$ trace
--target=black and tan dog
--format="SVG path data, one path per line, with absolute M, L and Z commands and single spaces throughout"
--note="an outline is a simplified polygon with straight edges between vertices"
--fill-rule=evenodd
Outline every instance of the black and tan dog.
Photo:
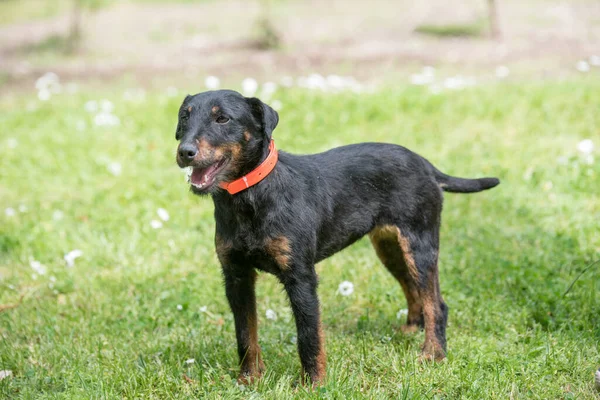
M 255 289 L 256 269 L 274 274 L 282 283 L 288 295 L 296 322 L 298 346 L 303 372 L 316 384 L 325 378 L 324 336 L 321 325 L 315 264 L 341 250 L 368 234 L 381 261 L 401 285 L 408 302 L 408 316 L 403 331 L 410 332 L 425 328 L 425 340 L 422 350 L 422 357 L 439 360 L 445 357 L 448 308 L 442 299 L 438 279 L 439 232 L 443 198 L 442 191 L 468 193 L 481 191 L 495 186 L 500 182 L 497 178 L 465 179 L 449 176 L 439 171 L 425 159 L 401 146 L 381 143 L 363 143 L 336 148 L 320 154 L 299 156 L 277 151 L 272 144 L 272 133 L 278 123 L 278 113 L 256 98 L 247 98 L 234 91 L 221 90 L 186 97 L 180 109 L 176 137 L 180 141 L 176 160 L 180 167 L 193 167 L 190 179 L 192 192 L 201 195 L 210 194 L 214 201 L 216 226 L 215 245 L 224 276 L 226 295 L 233 313 L 241 367 L 240 380 L 246 381 L 259 376 L 264 368 L 258 343 Z

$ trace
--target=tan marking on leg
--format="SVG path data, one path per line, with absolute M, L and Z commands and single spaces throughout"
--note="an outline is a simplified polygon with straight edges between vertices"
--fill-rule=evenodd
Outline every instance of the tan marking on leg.
M 440 295 L 437 280 L 437 266 L 434 266 L 428 281 L 426 287 L 421 294 L 423 301 L 423 310 L 425 330 L 425 339 L 420 360 L 427 360 L 440 361 L 446 357 L 445 352 L 435 333 L 436 325 L 436 318 L 441 311 L 440 306 Z
M 324 383 L 326 376 L 326 363 L 325 340 L 323 330 L 321 322 L 319 322 L 318 333 L 319 347 L 319 351 L 316 358 L 316 376 L 308 376 L 314 388 Z M 302 367 L 301 372 L 301 381 L 302 385 L 306 385 L 307 383 L 306 379 L 307 373 Z
M 217 106 L 213 106 L 211 110 L 213 114 L 217 113 L 219 111 L 219 107 Z
M 190 106 L 187 108 L 188 112 L 191 112 L 192 110 L 192 106 Z
M 399 279 L 402 288 L 406 298 L 408 307 L 407 323 L 400 328 L 404 334 L 410 334 L 418 332 L 421 329 L 417 322 L 421 319 L 422 311 L 422 306 L 418 291 L 415 286 L 414 282 L 409 283 Z
M 275 238 L 268 238 L 265 242 L 265 250 L 275 261 L 281 270 L 284 271 L 289 268 L 289 262 L 291 253 L 291 249 L 289 241 L 285 236 L 280 236 Z
M 238 381 L 244 384 L 248 384 L 259 378 L 264 370 L 264 364 L 262 360 L 260 347 L 258 341 L 258 325 L 256 316 L 256 312 L 248 315 L 248 325 L 249 335 L 248 340 L 249 344 L 247 352 L 241 366 L 241 371 Z
M 319 352 L 317 356 L 317 374 L 316 378 L 313 378 L 313 384 L 319 384 L 324 382 L 326 374 L 326 360 L 325 343 L 325 339 L 323 330 L 321 322 L 319 325 Z
M 371 240 L 374 244 L 382 240 L 388 239 L 393 236 L 397 241 L 401 248 L 406 266 L 411 277 L 416 282 L 418 282 L 419 276 L 418 271 L 413 256 L 408 239 L 403 235 L 398 227 L 394 225 L 383 225 L 375 228 L 369 233 Z M 386 263 L 385 254 L 376 245 L 375 247 L 378 255 L 384 264 Z
M 251 135 L 249 131 L 245 131 L 244 134 L 243 134 L 246 141 L 250 141 L 251 137 Z
M 377 227 L 371 231 L 369 235 L 378 256 L 384 265 L 399 282 L 407 299 L 408 309 L 407 323 L 400 329 L 405 333 L 412 333 L 418 331 L 420 328 L 417 322 L 420 321 L 422 312 L 422 305 L 417 286 L 417 281 L 418 275 L 410 247 L 407 239 L 401 235 L 400 229 L 393 225 L 385 225 Z
M 414 282 L 419 282 L 419 275 L 418 271 L 413 255 L 408 238 L 404 237 L 398 227 L 398 237 L 400 245 L 402 249 L 407 267 L 410 275 Z

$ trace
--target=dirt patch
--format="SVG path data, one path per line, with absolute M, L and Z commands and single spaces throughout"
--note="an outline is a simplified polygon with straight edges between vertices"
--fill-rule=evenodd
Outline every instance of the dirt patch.
M 0 73 L 7 82 L 17 84 L 30 81 L 49 69 L 64 77 L 82 79 L 114 78 L 129 73 L 148 77 L 170 75 L 194 77 L 210 73 L 220 76 L 252 74 L 256 76 L 304 73 L 340 68 L 356 75 L 370 76 L 416 64 L 488 67 L 500 64 L 529 63 L 549 69 L 574 68 L 576 60 L 600 53 L 600 4 L 593 1 L 501 1 L 499 12 L 502 37 L 499 41 L 486 38 L 434 38 L 415 33 L 415 28 L 424 23 L 450 23 L 471 22 L 486 15 L 481 2 L 462 0 L 451 4 L 438 0 L 424 2 L 400 1 L 285 1 L 269 12 L 274 26 L 280 32 L 283 44 L 280 50 L 259 50 L 253 45 L 254 23 L 262 13 L 258 2 L 225 0 L 212 2 L 161 4 L 122 3 L 86 16 L 82 27 L 84 38 L 80 51 L 72 57 L 35 49 L 35 45 L 52 36 L 65 34 L 68 29 L 68 16 L 0 27 Z

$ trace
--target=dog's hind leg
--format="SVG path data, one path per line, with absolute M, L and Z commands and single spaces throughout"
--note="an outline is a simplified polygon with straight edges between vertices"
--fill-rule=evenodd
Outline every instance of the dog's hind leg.
M 440 290 L 438 273 L 439 229 L 436 225 L 433 229 L 425 230 L 420 230 L 416 234 L 407 229 L 400 231 L 401 243 L 406 264 L 409 265 L 409 270 L 415 270 L 418 277 L 418 291 L 423 307 L 423 311 L 425 334 L 425 339 L 422 350 L 421 360 L 440 360 L 446 357 L 446 330 L 448 314 L 448 308 L 441 295 Z
M 406 294 L 409 305 L 409 313 L 405 330 L 415 330 L 414 326 L 424 325 L 425 331 L 425 340 L 422 351 L 422 359 L 440 360 L 445 358 L 446 344 L 446 329 L 448 313 L 448 308 L 443 300 L 440 291 L 438 275 L 438 264 L 439 235 L 437 228 L 427 231 L 413 233 L 408 229 L 403 230 L 395 225 L 386 225 L 375 229 L 370 235 L 379 256 L 385 265 L 400 282 Z M 397 262 L 401 255 L 403 263 Z
M 423 306 L 418 289 L 418 281 L 414 271 L 409 270 L 405 260 L 401 244 L 401 236 L 400 231 L 396 225 L 384 225 L 377 227 L 370 232 L 369 236 L 379 258 L 384 265 L 400 284 L 407 300 L 408 308 L 407 323 L 401 327 L 403 332 L 408 333 L 416 332 L 424 327 Z

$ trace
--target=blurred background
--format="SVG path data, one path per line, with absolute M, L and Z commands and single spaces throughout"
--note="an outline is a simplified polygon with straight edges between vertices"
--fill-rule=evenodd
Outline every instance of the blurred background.
M 37 78 L 50 71 L 65 81 L 103 82 L 107 80 L 123 80 L 129 84 L 152 85 L 178 84 L 193 87 L 205 83 L 206 77 L 216 77 L 221 82 L 239 82 L 248 75 L 260 80 L 276 80 L 310 74 L 351 76 L 364 83 L 375 83 L 395 78 L 417 84 L 433 84 L 432 70 L 418 71 L 421 66 L 444 68 L 460 79 L 437 82 L 433 90 L 476 83 L 464 76 L 482 79 L 505 78 L 516 75 L 554 77 L 586 72 L 600 65 L 600 2 L 593 0 L 458 0 L 454 1 L 354 0 L 258 0 L 254 1 L 204 0 L 0 0 L 0 87 L 4 94 L 20 88 L 30 89 Z M 313 76 L 306 85 L 325 85 Z M 217 81 L 211 79 L 207 86 L 214 86 Z

